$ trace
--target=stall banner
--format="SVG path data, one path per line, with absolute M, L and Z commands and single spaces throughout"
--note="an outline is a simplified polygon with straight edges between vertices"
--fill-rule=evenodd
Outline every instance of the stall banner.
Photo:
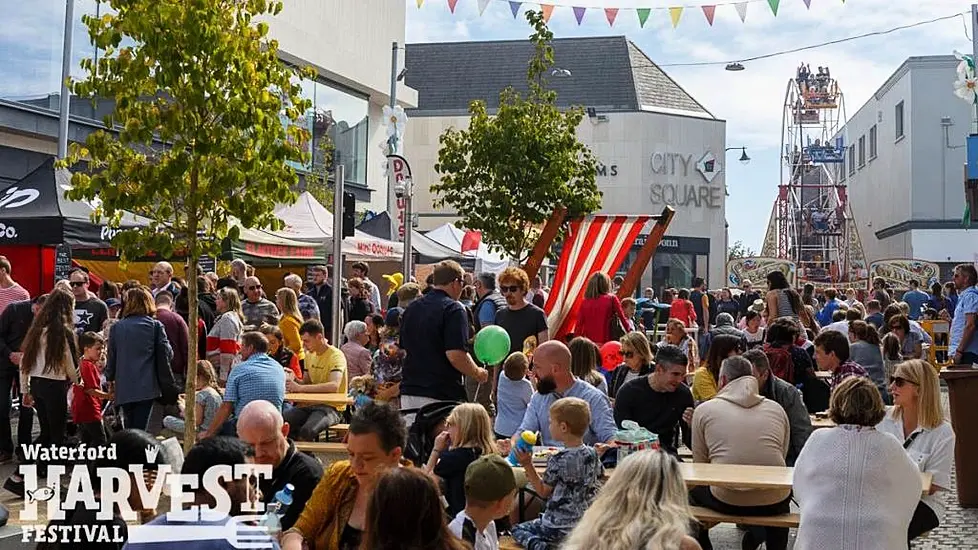
M 937 264 L 923 260 L 907 259 L 887 259 L 871 263 L 869 273 L 869 282 L 879 277 L 885 280 L 888 285 L 898 289 L 909 289 L 909 281 L 913 279 L 918 280 L 922 288 L 928 288 L 933 284 L 940 281 L 940 270 Z
M 755 289 L 763 290 L 767 288 L 766 275 L 774 270 L 783 272 L 792 288 L 796 283 L 796 265 L 791 261 L 784 259 L 765 257 L 749 257 L 730 260 L 727 264 L 727 279 L 729 286 L 740 287 L 744 280 L 750 280 Z

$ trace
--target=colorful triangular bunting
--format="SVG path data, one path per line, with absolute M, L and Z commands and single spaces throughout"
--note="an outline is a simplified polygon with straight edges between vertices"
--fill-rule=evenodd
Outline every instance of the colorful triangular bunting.
M 480 16 L 483 14 L 487 6 L 491 0 L 478 0 L 478 8 Z
M 540 7 L 543 15 L 543 19 L 546 24 L 551 17 L 554 10 L 554 5 L 550 4 L 541 4 Z
M 676 28 L 678 25 L 683 12 L 684 7 L 670 7 L 669 11 L 672 22 L 673 28 Z
M 811 0 L 804 0 L 805 6 L 806 4 L 806 9 L 810 9 Z
M 644 26 L 649 17 L 651 10 L 650 8 L 638 8 L 636 10 L 640 23 L 640 27 L 644 28 Z
M 603 10 L 609 23 L 609 26 L 613 27 L 619 10 L 618 8 L 607 8 Z
M 458 1 L 459 0 L 447 0 L 449 8 L 451 13 L 454 14 L 455 8 Z
M 518 16 L 519 11 L 521 7 L 522 2 L 516 1 L 509 1 L 509 3 L 514 19 Z
M 574 16 L 579 26 L 581 24 L 586 11 L 586 7 L 573 7 Z
M 417 8 L 419 9 L 422 7 L 424 0 L 416 0 Z
M 768 0 L 769 5 L 775 17 L 776 16 L 777 16 L 780 0 Z
M 702 9 L 707 20 L 710 26 L 713 26 L 716 7 L 716 5 L 703 5 Z
M 746 22 L 745 21 L 747 13 L 748 2 L 739 2 L 735 4 L 735 8 L 742 22 Z

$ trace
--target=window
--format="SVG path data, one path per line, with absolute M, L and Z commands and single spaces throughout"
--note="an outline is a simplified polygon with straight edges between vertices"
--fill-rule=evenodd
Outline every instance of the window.
M 865 135 L 859 138 L 858 143 L 858 159 L 860 168 L 864 167 L 866 163 L 866 140 Z
M 848 149 L 847 155 L 848 157 L 848 173 L 850 176 L 854 175 L 856 170 L 855 153 L 855 145 L 851 145 Z
M 902 101 L 896 105 L 895 110 L 895 139 L 898 140 L 904 136 L 904 102 Z
M 874 160 L 877 156 L 877 126 L 873 125 L 870 129 L 869 136 L 869 160 Z
M 838 181 L 846 181 L 846 165 L 844 159 L 842 163 L 837 164 L 838 170 Z

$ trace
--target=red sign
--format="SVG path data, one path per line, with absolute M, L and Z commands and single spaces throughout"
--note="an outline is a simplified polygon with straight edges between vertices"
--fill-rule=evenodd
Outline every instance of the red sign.
M 254 256 L 270 258 L 287 258 L 291 257 L 310 258 L 315 257 L 315 252 L 314 248 L 308 247 L 298 247 L 279 245 L 262 244 L 249 242 L 244 242 L 245 252 Z
M 391 245 L 373 241 L 355 241 L 357 252 L 364 255 L 381 256 L 386 257 L 394 255 L 394 247 Z

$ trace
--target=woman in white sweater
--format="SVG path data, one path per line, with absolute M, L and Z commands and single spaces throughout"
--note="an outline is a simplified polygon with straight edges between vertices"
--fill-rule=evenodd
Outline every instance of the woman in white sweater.
M 878 389 L 867 377 L 850 377 L 837 386 L 830 399 L 829 415 L 838 427 L 814 431 L 797 459 L 794 474 L 794 494 L 799 505 L 801 518 L 794 550 L 836 550 L 895 549 L 906 548 L 906 534 L 921 494 L 920 471 L 910 459 L 897 439 L 874 428 L 886 414 Z
M 940 398 L 939 378 L 933 366 L 922 360 L 911 360 L 899 364 L 891 377 L 890 390 L 894 403 L 876 429 L 892 435 L 900 441 L 909 456 L 918 466 L 921 471 L 932 473 L 932 484 L 930 493 L 922 498 L 915 511 L 908 530 L 908 540 L 912 540 L 924 533 L 938 527 L 944 518 L 944 504 L 937 492 L 949 489 L 955 441 L 955 435 L 950 423 L 945 420 Z

